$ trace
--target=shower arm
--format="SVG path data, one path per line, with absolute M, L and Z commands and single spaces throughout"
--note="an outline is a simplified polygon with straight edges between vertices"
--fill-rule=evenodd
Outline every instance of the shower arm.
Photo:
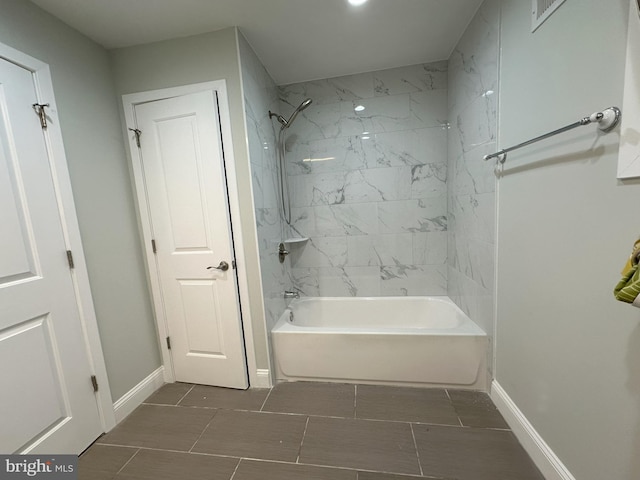
M 283 116 L 273 112 L 272 113 L 269 109 L 269 118 L 271 118 L 275 117 L 282 126 L 282 128 L 286 128 L 287 127 L 289 123 Z

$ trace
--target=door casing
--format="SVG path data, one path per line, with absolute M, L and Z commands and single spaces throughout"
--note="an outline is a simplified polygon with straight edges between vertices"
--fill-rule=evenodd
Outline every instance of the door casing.
M 165 340 L 168 335 L 166 323 L 159 313 L 163 311 L 159 275 L 151 245 L 152 235 L 150 211 L 145 190 L 142 162 L 135 135 L 127 128 L 135 128 L 135 105 L 205 91 L 215 91 L 218 95 L 221 134 L 224 147 L 224 167 L 227 178 L 228 198 L 232 227 L 232 237 L 235 249 L 239 295 L 241 306 L 241 320 L 244 333 L 244 338 L 250 387 L 266 388 L 272 386 L 271 377 L 267 371 L 267 375 L 260 375 L 256 361 L 248 282 L 239 204 L 239 194 L 237 186 L 227 89 L 225 79 L 207 82 L 122 95 L 125 120 L 125 134 L 129 147 L 132 173 L 138 206 L 139 220 L 144 244 L 143 246 L 155 313 L 159 344 L 164 366 L 164 380 L 168 383 L 175 382 L 171 356 L 166 346 Z M 140 140 L 144 141 L 144 133 Z
M 70 178 L 62 136 L 49 66 L 45 63 L 4 44 L 0 43 L 0 57 L 31 72 L 39 102 L 49 104 L 47 110 L 48 124 L 47 129 L 43 131 L 47 151 L 63 230 L 65 245 L 73 252 L 74 268 L 70 270 L 79 314 L 83 329 L 90 367 L 98 381 L 99 389 L 96 395 L 102 426 L 106 433 L 116 425 L 114 410 L 92 296 L 72 191 Z

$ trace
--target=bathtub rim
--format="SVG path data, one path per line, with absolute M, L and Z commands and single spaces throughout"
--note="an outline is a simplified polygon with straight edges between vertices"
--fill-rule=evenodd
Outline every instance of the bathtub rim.
M 456 305 L 450 297 L 442 295 L 443 296 L 400 296 L 378 297 L 302 297 L 291 301 L 272 329 L 271 334 L 329 334 L 390 335 L 416 335 L 488 337 L 488 334 Z M 308 303 L 318 303 L 336 301 L 350 303 L 368 301 L 404 301 L 408 299 L 421 299 L 443 303 L 452 308 L 456 315 L 460 315 L 463 320 L 462 325 L 454 328 L 412 327 L 335 327 L 299 325 L 288 321 L 292 305 Z

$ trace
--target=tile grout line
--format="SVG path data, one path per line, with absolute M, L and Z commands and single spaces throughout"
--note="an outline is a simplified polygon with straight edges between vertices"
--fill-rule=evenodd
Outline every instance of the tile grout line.
M 116 473 L 116 475 L 120 474 L 125 467 L 135 458 L 141 449 L 139 447 L 134 454 L 131 457 Z
M 453 402 L 449 393 L 449 389 L 445 388 L 444 390 L 446 395 L 450 402 L 453 409 L 456 414 L 457 419 L 459 424 L 460 424 L 460 427 L 465 427 L 460 416 L 459 416 L 456 408 L 455 407 L 454 402 Z
M 201 433 L 187 453 L 192 453 L 193 448 L 195 448 L 195 447 L 198 442 L 202 437 L 213 421 L 217 414 L 217 409 L 216 411 Z
M 253 413 L 264 413 L 268 415 L 304 416 L 323 418 L 340 419 L 353 419 L 354 417 L 345 416 L 325 415 L 297 413 L 264 411 L 257 410 L 235 409 L 216 407 L 182 406 L 176 405 L 144 404 L 148 405 L 186 409 L 221 410 L 238 412 Z M 381 419 L 372 418 L 354 418 L 360 420 L 375 422 L 388 422 L 398 424 L 406 424 L 413 423 L 419 425 L 427 425 L 448 427 L 457 428 L 483 428 L 495 430 L 505 430 L 509 431 L 512 430 L 508 428 L 490 427 L 474 427 L 456 424 L 403 420 Z M 105 443 L 97 442 L 97 444 L 107 444 Z M 113 446 L 118 444 L 109 444 Z M 123 447 L 128 445 L 119 445 Z
M 301 441 L 301 442 L 295 464 L 299 464 L 299 461 L 302 449 L 303 444 L 310 419 L 310 418 L 308 415 L 306 422 L 305 427 Z
M 393 471 L 373 470 L 364 468 L 338 466 L 314 463 L 300 463 L 296 464 L 280 460 L 265 459 L 259 458 L 243 457 L 243 459 L 257 462 L 272 463 L 287 465 L 294 465 L 314 467 L 330 470 L 339 470 L 352 472 L 371 473 L 375 473 L 389 475 L 398 475 L 410 478 L 416 478 L 444 480 L 449 480 L 447 479 L 441 479 L 437 477 L 426 476 L 422 476 L 415 474 L 395 472 Z
M 241 462 L 242 462 L 243 458 L 239 458 L 238 462 L 229 480 L 233 480 L 234 477 L 239 467 Z
M 187 455 L 192 455 L 221 458 L 231 458 L 239 460 L 247 460 L 257 462 L 273 463 L 287 465 L 294 465 L 315 467 L 322 468 L 329 470 L 338 470 L 358 472 L 375 473 L 390 475 L 399 475 L 414 478 L 421 478 L 443 480 L 439 477 L 423 476 L 407 473 L 401 473 L 397 472 L 373 470 L 364 468 L 346 467 L 312 463 L 294 463 L 286 461 L 251 457 L 238 457 L 234 456 L 200 452 L 192 452 L 169 449 L 164 449 L 149 447 L 141 447 L 112 444 L 99 444 L 102 445 L 126 448 L 134 448 L 138 451 L 143 450 L 175 453 Z M 129 461 L 133 459 L 134 454 Z
M 139 446 L 141 447 L 123 445 L 113 444 L 99 444 L 113 447 L 132 448 L 139 450 L 145 450 L 163 452 L 175 453 L 191 455 L 209 456 L 221 458 L 232 458 L 237 459 L 242 458 L 237 456 L 229 455 L 225 455 L 212 453 L 198 452 L 192 452 L 183 450 L 167 449 Z
M 447 388 L 444 389 L 444 390 L 447 397 L 452 404 L 453 406 L 453 402 L 450 396 L 449 392 Z
M 354 418 L 357 418 L 357 389 L 358 385 L 356 384 L 353 386 L 355 387 L 354 394 Z
M 195 385 L 192 385 L 190 389 L 184 394 L 176 404 L 177 407 L 183 399 L 195 388 Z
M 413 424 L 410 424 L 410 427 L 414 444 L 414 446 L 416 450 L 416 454 L 420 471 L 420 475 L 424 477 L 424 474 L 420 459 L 419 453 L 416 440 L 415 435 L 413 428 Z
M 272 387 L 269 391 L 267 395 L 260 408 L 259 412 L 262 412 L 272 392 L 275 387 Z

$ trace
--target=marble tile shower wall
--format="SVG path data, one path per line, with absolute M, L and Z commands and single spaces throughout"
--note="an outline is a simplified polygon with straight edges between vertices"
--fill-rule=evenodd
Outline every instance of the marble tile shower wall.
M 492 337 L 494 328 L 495 202 L 495 185 L 494 164 L 483 160 L 484 155 L 496 150 L 500 5 L 500 0 L 487 0 L 481 7 L 452 54 L 448 65 L 449 77 L 449 114 L 450 122 L 448 154 L 448 216 L 449 220 L 448 295 L 477 323 Z
M 305 296 L 350 296 L 445 295 L 447 290 L 447 62 L 439 62 L 295 84 L 280 87 L 281 111 L 286 116 L 308 96 L 314 103 L 304 111 L 288 131 L 286 146 L 286 170 L 292 205 L 292 226 L 295 235 L 310 238 L 308 242 L 290 246 L 291 275 L 295 287 Z
M 279 104 L 277 87 L 243 36 L 239 34 L 239 45 L 249 152 L 252 174 L 252 181 L 259 247 L 263 293 L 268 331 L 270 331 L 286 307 L 283 297 L 283 291 L 288 289 L 290 282 L 286 269 L 287 265 L 279 262 L 276 249 L 281 239 L 283 226 L 277 202 L 276 137 L 273 124 L 268 115 L 269 110 L 278 110 Z

